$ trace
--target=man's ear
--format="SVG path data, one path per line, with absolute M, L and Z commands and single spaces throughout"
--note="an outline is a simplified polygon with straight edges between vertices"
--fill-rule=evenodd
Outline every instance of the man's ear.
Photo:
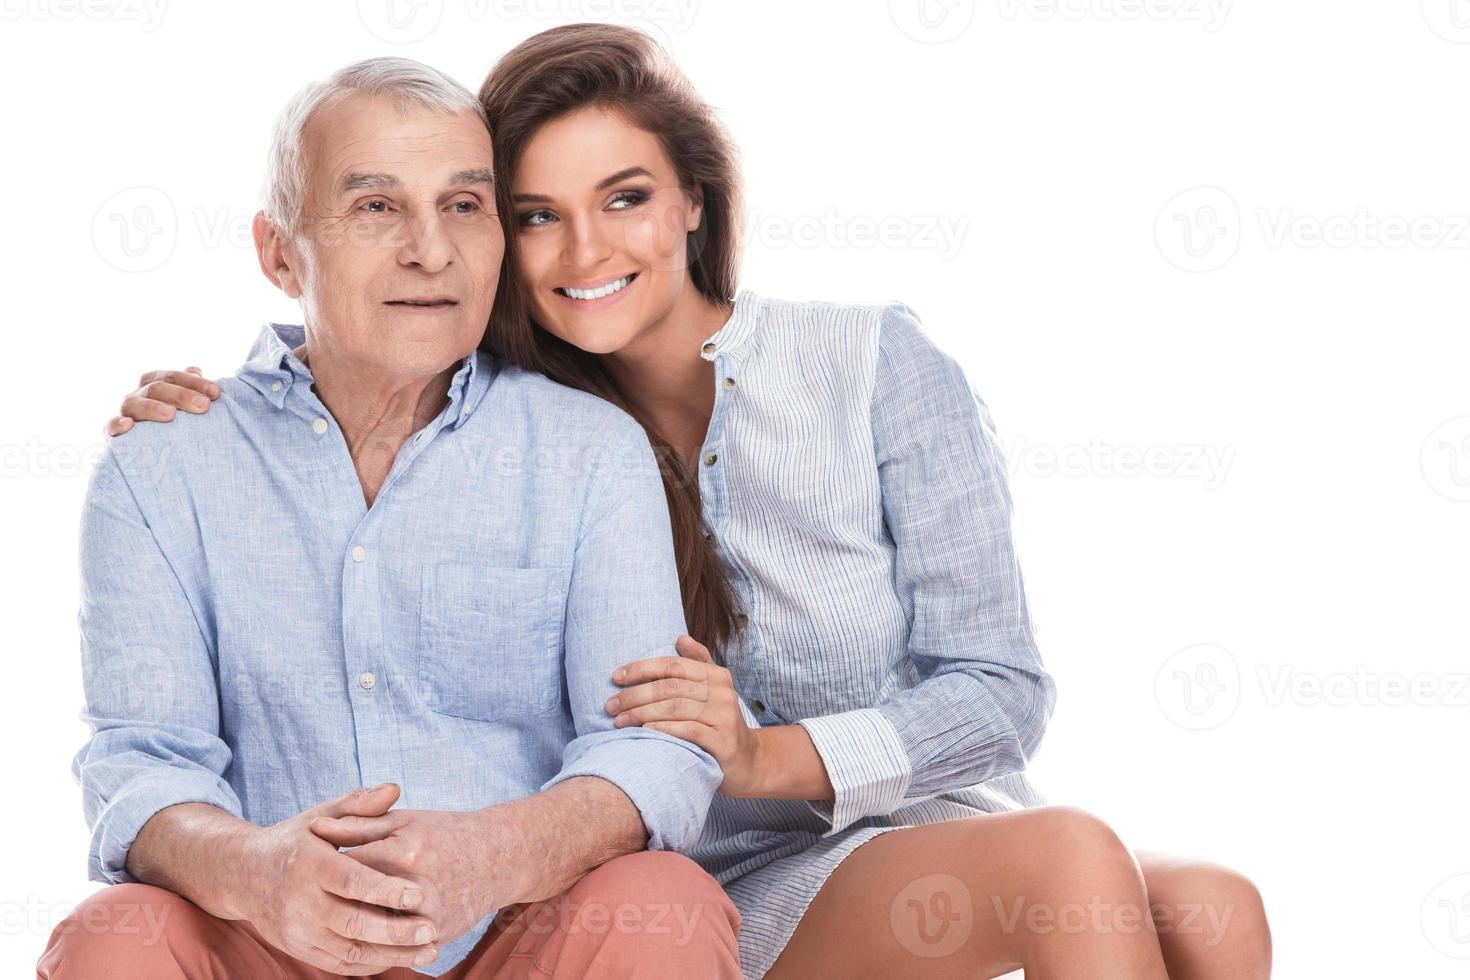
M 691 232 L 697 230 L 702 220 L 703 200 L 702 184 L 696 182 L 688 192 L 691 206 L 689 221 L 686 231 Z
M 252 225 L 253 237 L 261 270 L 270 281 L 292 299 L 299 299 L 302 294 L 300 283 L 292 264 L 293 255 L 289 251 L 287 241 L 279 229 L 260 211 L 255 215 Z

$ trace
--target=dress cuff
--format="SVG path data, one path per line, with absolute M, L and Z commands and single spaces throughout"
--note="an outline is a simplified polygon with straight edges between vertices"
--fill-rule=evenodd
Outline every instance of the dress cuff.
M 832 836 L 863 817 L 890 813 L 904 802 L 912 777 L 911 766 L 896 729 L 878 710 L 866 708 L 801 721 L 823 761 L 834 790 L 834 801 L 807 801 L 812 810 L 832 824 L 823 836 Z

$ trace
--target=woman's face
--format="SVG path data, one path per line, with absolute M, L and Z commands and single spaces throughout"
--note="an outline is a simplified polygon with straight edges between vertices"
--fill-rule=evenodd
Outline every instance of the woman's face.
M 544 124 L 530 139 L 511 182 L 521 273 L 532 298 L 532 316 L 541 328 L 594 355 L 618 352 L 668 315 L 686 288 L 692 290 L 686 259 L 686 235 L 700 225 L 699 194 L 686 192 L 656 138 L 612 110 L 588 106 Z

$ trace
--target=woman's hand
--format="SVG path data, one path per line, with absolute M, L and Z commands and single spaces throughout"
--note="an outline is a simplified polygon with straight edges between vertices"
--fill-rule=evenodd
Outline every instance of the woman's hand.
M 217 384 L 203 377 L 199 367 L 189 367 L 185 372 L 160 370 L 146 373 L 140 377 L 138 388 L 123 400 L 118 414 L 107 423 L 105 431 L 108 436 L 118 436 L 130 430 L 135 421 L 172 421 L 178 408 L 200 415 L 207 411 L 212 401 L 220 396 L 221 390 Z
M 680 656 L 650 658 L 627 664 L 614 672 L 613 681 L 627 688 L 608 700 L 606 708 L 618 728 L 637 725 L 697 743 L 719 762 L 725 776 L 719 791 L 728 796 L 759 796 L 758 778 L 761 774 L 759 729 L 748 727 L 742 715 L 729 670 L 714 664 L 708 649 L 685 634 L 675 644 Z

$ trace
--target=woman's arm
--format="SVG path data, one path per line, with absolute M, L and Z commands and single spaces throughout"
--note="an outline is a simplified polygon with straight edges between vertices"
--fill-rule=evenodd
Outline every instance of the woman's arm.
M 200 368 L 191 366 L 184 372 L 163 370 L 148 372 L 140 377 L 138 388 L 123 400 L 118 415 L 109 420 L 104 431 L 109 436 L 118 436 L 130 430 L 135 421 L 171 422 L 178 408 L 199 415 L 207 411 L 211 402 L 220 396 L 220 388 L 216 383 L 203 377 Z
M 885 523 L 895 545 L 895 587 L 910 624 L 908 653 L 922 681 L 872 707 L 803 721 L 835 787 L 835 803 L 813 805 L 832 820 L 833 833 L 863 816 L 887 813 L 907 803 L 1025 769 L 1040 740 L 1055 703 L 1055 685 L 1043 666 L 1035 641 L 1011 534 L 1011 502 L 1003 457 L 988 410 L 971 388 L 958 364 L 932 343 L 909 308 L 897 303 L 883 310 L 871 415 Z
M 906 803 L 1021 770 L 1034 752 L 1055 702 L 1055 688 L 1037 652 L 1010 533 L 1011 504 L 1002 457 L 990 418 L 958 366 L 926 337 L 909 308 L 894 304 L 883 312 L 871 414 L 886 526 L 896 545 L 895 585 L 911 625 L 908 650 L 922 681 L 872 707 L 762 729 L 745 717 L 727 671 L 714 665 L 707 649 L 685 636 L 678 643 L 679 658 L 655 658 L 626 665 L 616 681 L 625 688 L 606 708 L 622 724 L 639 724 L 695 741 L 717 758 L 725 772 L 724 795 L 808 800 L 837 832 L 863 816 L 887 813 Z

